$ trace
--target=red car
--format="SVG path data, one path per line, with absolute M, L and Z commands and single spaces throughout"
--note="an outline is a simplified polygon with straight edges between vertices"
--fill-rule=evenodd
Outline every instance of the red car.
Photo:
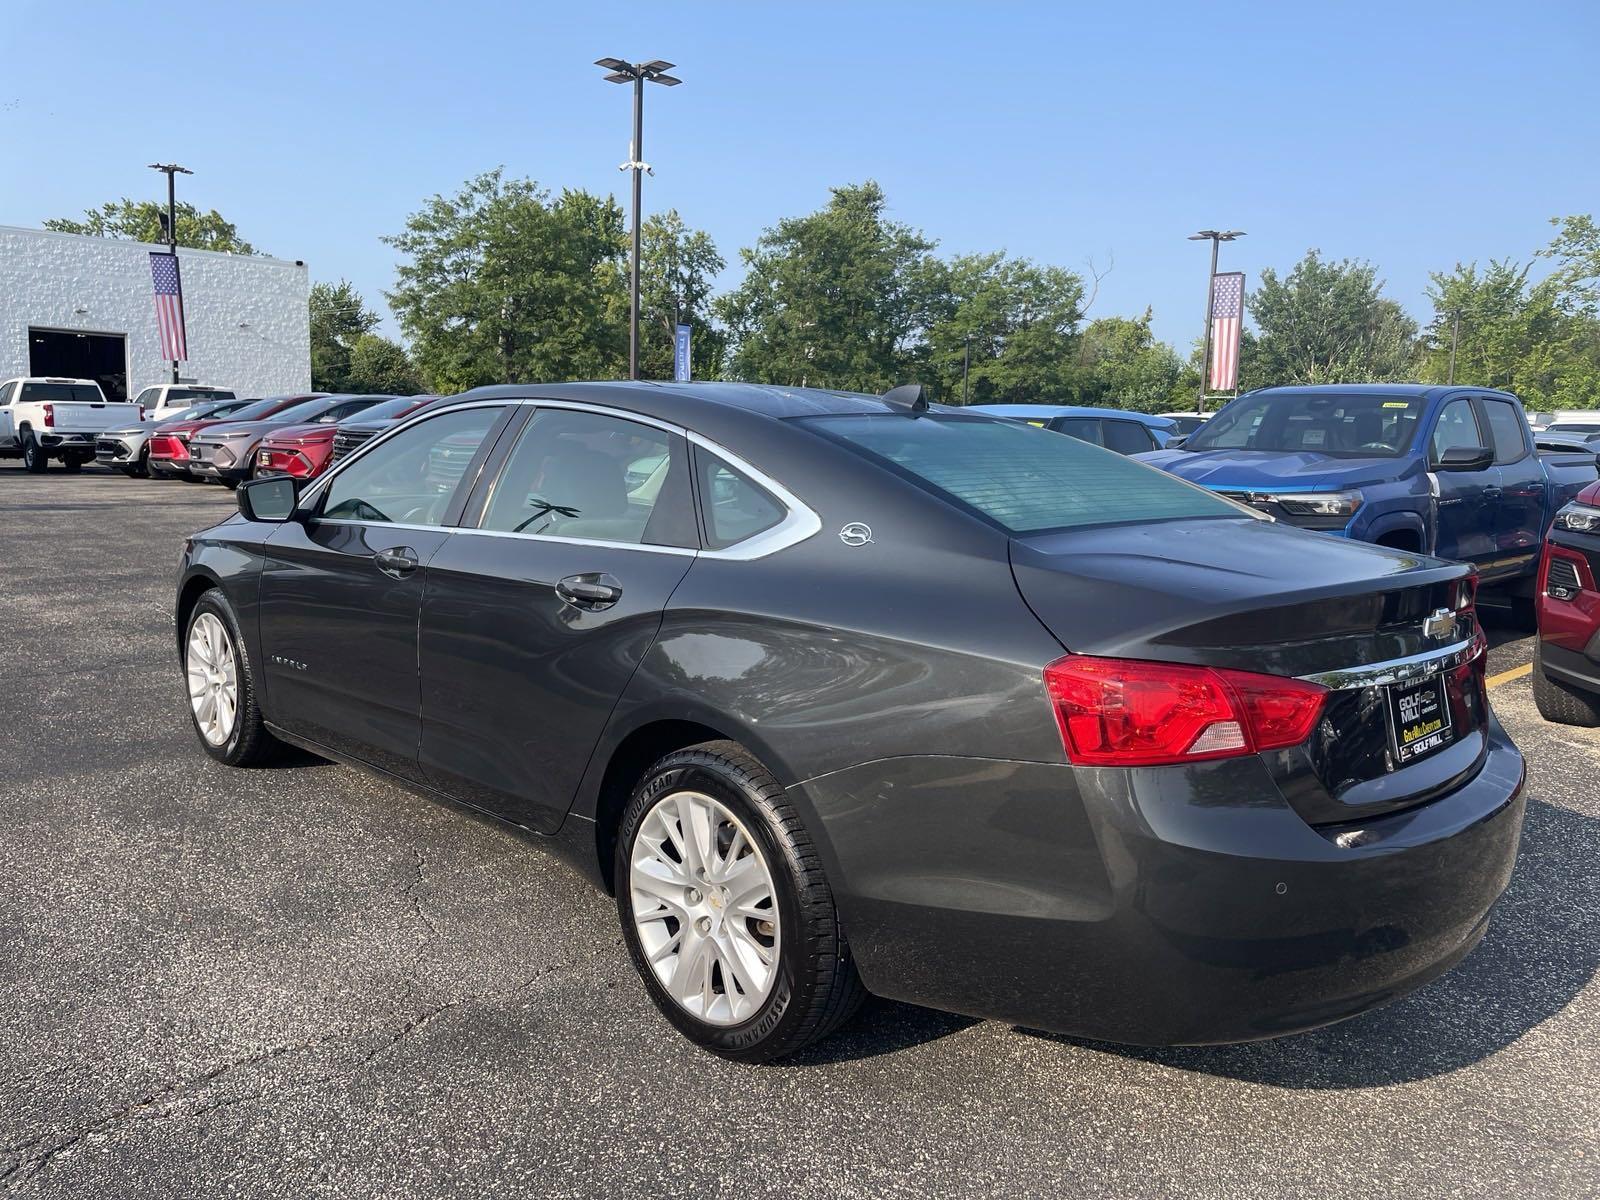
M 148 467 L 152 477 L 179 478 L 194 481 L 198 478 L 186 468 L 189 458 L 188 441 L 196 431 L 217 424 L 267 417 L 298 403 L 328 395 L 324 393 L 307 393 L 260 399 L 223 417 L 162 424 L 159 433 L 152 434 L 148 444 Z
M 315 478 L 330 464 L 337 424 L 303 424 L 278 430 L 263 439 L 257 449 L 253 471 L 254 475 L 286 474 L 298 479 Z M 364 410 L 350 419 L 365 422 L 399 420 L 437 397 L 429 395 L 393 398 Z
M 1539 638 L 1535 650 L 1533 689 L 1538 710 L 1546 719 L 1570 725 L 1600 727 L 1600 585 L 1600 485 L 1591 485 L 1558 512 L 1545 543 L 1540 569 L 1537 604 Z

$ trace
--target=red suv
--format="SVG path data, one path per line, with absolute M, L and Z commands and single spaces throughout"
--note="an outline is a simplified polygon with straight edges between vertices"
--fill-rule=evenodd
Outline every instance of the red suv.
M 1557 514 L 1545 543 L 1540 571 L 1537 604 L 1539 638 L 1536 646 L 1533 681 L 1536 704 L 1544 718 L 1569 725 L 1600 726 L 1600 586 L 1600 485 L 1590 485 Z
M 315 478 L 330 464 L 338 424 L 299 424 L 276 431 L 263 439 L 256 450 L 253 472 L 254 476 L 286 474 L 298 479 Z M 397 397 L 367 408 L 350 419 L 364 422 L 399 420 L 437 397 L 429 396 Z
M 264 398 L 217 418 L 163 423 L 159 433 L 152 434 L 148 446 L 148 466 L 152 477 L 198 479 L 188 469 L 189 454 L 188 441 L 196 431 L 216 424 L 257 419 L 273 415 L 295 404 L 328 395 L 322 392 Z

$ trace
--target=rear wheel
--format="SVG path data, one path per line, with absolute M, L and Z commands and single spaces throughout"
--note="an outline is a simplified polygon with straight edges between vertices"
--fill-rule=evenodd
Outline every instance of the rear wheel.
M 136 465 L 127 469 L 127 474 L 131 477 L 142 478 L 153 477 L 149 467 L 148 451 L 140 456 Z
M 214 588 L 203 594 L 191 612 L 185 638 L 184 663 L 192 721 L 202 746 L 210 756 L 230 766 L 246 767 L 270 760 L 282 745 L 265 729 L 257 702 L 256 677 L 235 615 L 221 591 Z
M 76 473 L 80 471 L 84 463 L 84 459 L 69 456 L 63 459 L 63 466 L 64 470 L 70 473 Z
M 638 786 L 621 820 L 615 864 L 617 902 L 625 941 L 654 1003 L 681 1032 L 704 1048 L 729 1059 L 758 1063 L 790 1054 L 830 1033 L 856 1010 L 864 996 L 816 849 L 782 787 L 739 744 L 718 740 L 673 753 L 655 764 Z
M 23 461 L 25 469 L 30 473 L 44 473 L 48 466 L 48 459 L 43 450 L 31 433 L 25 436 L 23 447 Z
M 1600 696 L 1580 691 L 1549 677 L 1545 671 L 1540 647 L 1536 644 L 1532 681 L 1536 708 L 1545 719 L 1562 724 L 1584 727 L 1600 727 Z

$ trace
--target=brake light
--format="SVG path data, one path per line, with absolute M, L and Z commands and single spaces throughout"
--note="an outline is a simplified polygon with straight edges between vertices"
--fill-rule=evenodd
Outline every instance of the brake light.
M 46 402 L 42 406 L 44 417 L 44 424 L 46 428 L 54 427 L 54 407 L 53 403 Z
M 1069 655 L 1045 667 L 1044 678 L 1069 758 L 1076 764 L 1121 767 L 1167 765 L 1241 756 L 1298 745 L 1308 737 L 1320 716 L 1327 689 L 1298 679 L 1184 664 Z

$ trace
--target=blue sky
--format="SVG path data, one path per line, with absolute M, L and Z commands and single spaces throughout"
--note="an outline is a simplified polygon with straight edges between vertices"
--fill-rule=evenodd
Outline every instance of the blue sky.
M 684 87 L 650 90 L 645 121 L 646 211 L 674 208 L 714 237 L 738 279 L 738 251 L 775 220 L 823 205 L 829 185 L 878 178 L 897 217 L 936 237 L 946 253 L 999 249 L 1074 268 L 1113 265 L 1090 315 L 1137 314 L 1152 305 L 1157 335 L 1186 346 L 1201 326 L 1206 251 L 1184 235 L 1206 226 L 1244 228 L 1249 236 L 1223 252 L 1225 269 L 1288 268 L 1308 247 L 1376 262 L 1392 296 L 1422 316 L 1428 271 L 1475 258 L 1526 256 L 1549 239 L 1549 216 L 1600 209 L 1600 6 L 1592 3 L 1180 4 L 802 4 L 624 3 L 543 5 L 526 0 L 238 2 L 2 0 L 0 33 L 8 69 L 0 76 L 0 224 L 33 226 L 122 195 L 163 196 L 163 180 L 144 164 L 174 158 L 197 171 L 180 185 L 186 199 L 222 211 L 263 251 L 308 262 L 314 279 L 349 278 L 384 315 L 395 253 L 382 242 L 423 199 L 496 164 L 545 184 L 624 193 L 630 100 L 590 63 L 603 55 L 677 62 Z

